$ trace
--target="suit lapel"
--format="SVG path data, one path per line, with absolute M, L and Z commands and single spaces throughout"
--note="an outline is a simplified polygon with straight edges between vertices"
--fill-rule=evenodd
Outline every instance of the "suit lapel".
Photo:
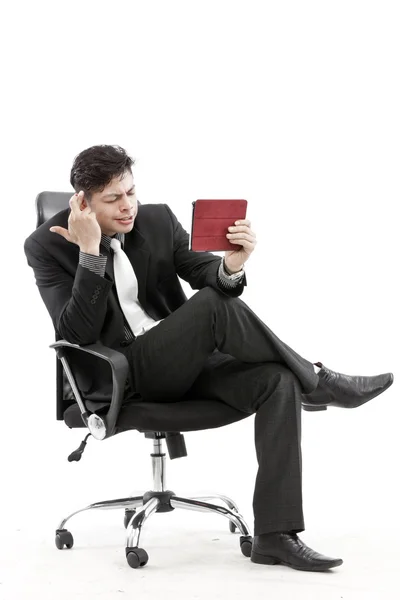
M 146 307 L 148 268 L 149 264 L 150 252 L 148 245 L 143 235 L 135 228 L 125 238 L 124 249 L 133 266 L 138 283 L 138 299 L 142 306 Z
M 114 281 L 114 277 L 113 260 L 113 255 L 111 251 L 112 250 L 109 250 L 105 249 L 106 253 L 107 253 L 108 259 L 106 263 L 106 272 L 110 278 Z M 101 248 L 102 248 L 101 252 L 104 252 L 103 247 L 104 249 L 103 245 Z

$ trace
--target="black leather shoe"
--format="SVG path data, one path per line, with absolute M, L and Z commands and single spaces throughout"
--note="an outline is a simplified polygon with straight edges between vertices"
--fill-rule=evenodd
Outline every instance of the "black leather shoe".
M 325 571 L 331 568 L 339 566 L 343 563 L 343 559 L 333 559 L 320 554 L 305 545 L 298 537 L 295 533 L 278 532 L 254 537 L 252 546 L 251 561 L 260 564 L 282 564 L 298 570 L 311 571 Z
M 303 394 L 304 399 L 302 403 L 304 410 L 325 410 L 327 406 L 332 406 L 344 408 L 353 408 L 358 407 L 382 393 L 392 385 L 394 378 L 392 372 L 374 376 L 352 376 L 346 375 L 332 371 L 325 367 L 319 361 L 316 365 L 321 367 L 318 373 L 319 381 L 317 388 L 312 392 L 308 394 Z

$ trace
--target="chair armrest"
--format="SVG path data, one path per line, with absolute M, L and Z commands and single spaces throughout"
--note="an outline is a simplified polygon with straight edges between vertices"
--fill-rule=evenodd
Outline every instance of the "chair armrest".
M 116 422 L 123 402 L 125 390 L 125 384 L 129 371 L 129 367 L 127 359 L 125 355 L 98 342 L 93 344 L 82 346 L 70 343 L 63 339 L 48 346 L 55 349 L 58 357 L 62 362 L 82 414 L 82 418 L 92 434 L 97 439 L 105 439 L 112 436 L 115 430 Z M 101 416 L 94 414 L 89 415 L 82 400 L 66 358 L 68 348 L 91 354 L 108 362 L 111 368 L 112 376 L 112 396 L 110 406 L 106 415 Z

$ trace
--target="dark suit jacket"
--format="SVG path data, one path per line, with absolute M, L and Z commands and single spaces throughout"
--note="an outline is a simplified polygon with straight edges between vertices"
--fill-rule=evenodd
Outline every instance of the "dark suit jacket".
M 107 261 L 106 274 L 104 278 L 79 265 L 79 247 L 67 241 L 60 235 L 49 231 L 50 226 L 58 225 L 68 229 L 69 208 L 58 213 L 36 229 L 25 241 L 24 248 L 28 263 L 33 268 L 38 288 L 52 320 L 57 336 L 75 344 L 84 345 L 100 341 L 106 346 L 119 350 L 124 344 L 124 321 L 114 284 L 112 260 Z M 189 283 L 194 290 L 210 286 L 229 296 L 238 297 L 243 291 L 246 280 L 233 289 L 222 288 L 218 283 L 217 274 L 221 258 L 210 253 L 189 251 L 189 236 L 166 204 L 140 204 L 133 230 L 125 235 L 124 249 L 132 264 L 138 281 L 138 299 L 145 311 L 156 320 L 167 317 L 187 300 L 179 281 L 178 276 Z

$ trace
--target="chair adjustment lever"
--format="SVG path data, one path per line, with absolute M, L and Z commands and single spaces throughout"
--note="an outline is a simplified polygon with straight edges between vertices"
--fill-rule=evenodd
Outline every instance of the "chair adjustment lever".
M 75 461 L 79 461 L 81 458 L 86 446 L 88 437 L 93 434 L 89 433 L 81 443 L 78 449 L 72 452 L 68 457 L 68 461 L 70 462 Z

